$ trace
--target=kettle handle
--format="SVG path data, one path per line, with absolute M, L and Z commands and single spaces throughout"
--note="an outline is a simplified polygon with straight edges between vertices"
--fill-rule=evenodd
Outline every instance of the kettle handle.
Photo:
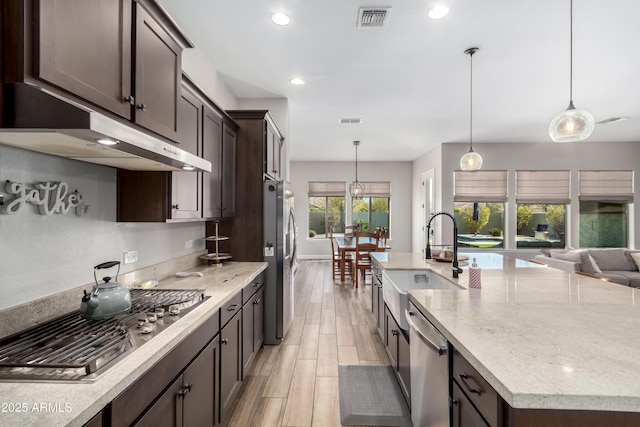
M 119 275 L 120 265 L 120 261 L 109 261 L 96 265 L 94 268 L 94 278 L 96 285 L 95 291 L 94 294 L 97 295 L 98 285 L 99 287 L 98 282 L 96 274 L 97 270 L 102 269 L 110 268 L 116 266 L 117 264 L 118 268 L 116 275 L 116 282 L 117 280 L 117 276 Z
M 120 261 L 108 261 L 95 266 L 94 268 L 95 270 L 102 269 L 110 268 L 116 265 L 120 265 Z

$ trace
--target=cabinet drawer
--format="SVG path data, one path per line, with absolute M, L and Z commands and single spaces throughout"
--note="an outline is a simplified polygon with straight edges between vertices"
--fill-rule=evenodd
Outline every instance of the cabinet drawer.
M 467 360 L 456 350 L 454 350 L 453 359 L 453 378 L 481 414 L 491 426 L 497 426 L 500 412 L 499 407 L 501 401 L 496 392 L 489 384 Z
M 262 273 L 252 280 L 252 282 L 244 287 L 242 293 L 242 304 L 245 305 L 264 283 L 263 275 Z
M 226 303 L 224 305 L 220 310 L 220 324 L 222 328 L 232 317 L 240 311 L 242 307 L 242 292 L 238 292 L 233 298 Z

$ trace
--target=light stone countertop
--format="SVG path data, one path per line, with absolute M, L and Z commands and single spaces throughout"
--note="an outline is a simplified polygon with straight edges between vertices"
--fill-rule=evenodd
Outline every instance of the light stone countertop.
M 450 264 L 422 260 L 421 253 L 374 253 L 375 261 L 385 269 L 431 269 L 459 284 L 468 290 L 409 290 L 410 300 L 426 316 L 513 408 L 596 410 L 640 412 L 640 290 L 546 267 L 494 253 L 463 254 L 475 258 L 482 269 L 482 289 L 468 289 L 468 267 L 457 279 L 452 279 Z
M 148 342 L 130 352 L 121 360 L 101 375 L 92 383 L 68 383 L 0 382 L 0 426 L 81 426 L 89 420 L 181 341 L 214 314 L 226 302 L 267 268 L 267 263 L 259 262 L 230 262 L 221 267 L 203 265 L 187 270 L 203 272 L 205 277 L 192 277 L 182 278 L 172 277 L 162 280 L 158 286 L 159 289 L 205 289 L 205 294 L 210 297 L 187 314 Z

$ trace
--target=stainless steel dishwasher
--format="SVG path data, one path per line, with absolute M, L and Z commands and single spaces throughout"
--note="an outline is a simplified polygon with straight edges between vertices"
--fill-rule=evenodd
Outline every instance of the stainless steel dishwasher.
M 450 427 L 449 394 L 449 368 L 448 343 L 444 336 L 410 303 L 409 309 L 404 311 L 409 325 L 410 341 L 411 402 L 411 415 L 413 427 Z

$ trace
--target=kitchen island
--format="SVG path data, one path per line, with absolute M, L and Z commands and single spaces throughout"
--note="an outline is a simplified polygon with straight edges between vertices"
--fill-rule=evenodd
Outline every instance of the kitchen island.
M 482 287 L 476 290 L 468 286 L 469 273 L 466 265 L 459 279 L 452 279 L 451 264 L 424 260 L 420 253 L 374 253 L 374 262 L 384 269 L 430 269 L 462 286 L 466 290 L 409 290 L 409 299 L 442 333 L 451 344 L 497 392 L 511 408 L 570 413 L 608 411 L 615 416 L 640 412 L 640 294 L 636 289 L 547 267 L 494 253 L 470 253 L 461 255 L 475 257 L 482 270 Z M 633 422 L 640 423 L 640 414 L 625 415 Z
M 236 263 L 230 262 L 221 267 L 202 265 L 188 271 L 203 273 L 203 277 L 169 278 L 162 280 L 157 289 L 204 289 L 207 299 L 142 346 L 128 353 L 114 365 L 103 373 L 93 382 L 62 383 L 56 382 L 0 382 L 0 426 L 82 426 L 138 379 L 150 368 L 212 317 L 217 316 L 220 308 L 248 285 L 266 269 L 267 263 L 257 262 Z

